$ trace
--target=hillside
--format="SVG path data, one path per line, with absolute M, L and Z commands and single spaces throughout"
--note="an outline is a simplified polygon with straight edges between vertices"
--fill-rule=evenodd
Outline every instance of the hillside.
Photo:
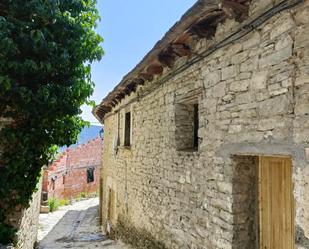
M 69 147 L 74 147 L 80 144 L 83 144 L 90 140 L 95 138 L 99 136 L 100 131 L 102 130 L 102 126 L 98 126 L 92 125 L 88 127 L 85 127 L 81 132 L 78 139 L 77 143 L 70 146 Z M 66 149 L 67 147 L 65 146 L 59 149 L 60 152 Z

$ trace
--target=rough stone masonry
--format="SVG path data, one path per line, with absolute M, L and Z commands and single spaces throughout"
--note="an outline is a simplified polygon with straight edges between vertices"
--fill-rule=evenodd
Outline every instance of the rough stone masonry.
M 42 183 L 40 180 L 37 186 L 37 191 L 32 195 L 32 199 L 29 204 L 28 208 L 15 207 L 15 212 L 8 217 L 8 223 L 15 227 L 18 231 L 16 235 L 16 247 L 4 245 L 0 244 L 0 248 L 3 249 L 9 248 L 8 249 L 14 248 L 19 249 L 33 249 L 34 246 L 37 239 L 37 235 L 39 223 L 39 218 L 41 195 L 41 187 Z M 0 129 L 9 124 L 10 120 L 0 117 Z M 1 154 L 1 147 L 0 152 Z M 1 175 L 0 178 L 1 181 Z
M 287 157 L 292 159 L 293 196 L 295 200 L 294 243 L 297 249 L 309 248 L 309 13 L 309 1 L 252 0 L 254 1 L 198 1 L 166 35 L 143 60 L 94 110 L 96 117 L 104 124 L 105 130 L 102 178 L 101 214 L 103 228 L 109 232 L 116 231 L 121 224 L 138 233 L 141 239 L 150 237 L 153 241 L 162 242 L 158 248 L 259 249 L 258 199 L 257 195 L 256 168 L 261 156 Z

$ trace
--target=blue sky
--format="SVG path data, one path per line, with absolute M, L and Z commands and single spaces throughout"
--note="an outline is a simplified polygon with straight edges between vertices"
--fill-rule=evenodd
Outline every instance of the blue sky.
M 100 12 L 101 20 L 98 24 L 97 32 L 104 38 L 104 43 L 102 44 L 105 54 L 101 61 L 92 65 L 92 79 L 96 85 L 92 99 L 98 104 L 121 80 L 144 56 L 154 45 L 169 29 L 197 0 L 109 0 L 98 0 L 97 6 Z M 83 106 L 83 112 L 82 117 L 86 120 L 94 124 L 98 124 L 96 119 L 92 116 L 90 107 Z

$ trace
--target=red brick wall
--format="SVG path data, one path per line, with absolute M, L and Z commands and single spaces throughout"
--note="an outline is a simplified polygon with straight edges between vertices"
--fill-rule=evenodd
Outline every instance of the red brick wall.
M 96 138 L 75 148 L 69 148 L 64 152 L 63 152 L 59 158 L 44 171 L 42 190 L 48 192 L 48 197 L 55 197 L 59 199 L 68 199 L 76 197 L 81 193 L 95 193 L 99 186 L 99 180 L 101 164 L 101 157 L 103 141 L 99 138 Z M 87 183 L 87 167 L 94 167 L 94 182 Z

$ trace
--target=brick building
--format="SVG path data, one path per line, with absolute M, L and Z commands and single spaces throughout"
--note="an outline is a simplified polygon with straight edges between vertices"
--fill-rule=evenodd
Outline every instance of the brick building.
M 76 147 L 66 149 L 65 152 L 61 153 L 58 159 L 55 161 L 44 170 L 42 191 L 48 193 L 48 197 L 55 197 L 59 199 L 68 199 L 76 197 L 81 193 L 87 193 L 85 194 L 95 193 L 99 187 L 99 179 L 102 156 L 102 139 L 98 137 Z
M 104 125 L 105 132 L 103 157 L 101 211 L 104 230 L 116 230 L 121 237 L 136 235 L 140 243 L 147 240 L 154 248 L 235 249 L 302 249 L 309 248 L 309 29 L 309 1 L 295 0 L 233 0 L 227 1 L 199 0 L 167 33 L 144 58 L 94 110 L 94 114 Z M 132 231 L 126 234 L 121 231 Z

